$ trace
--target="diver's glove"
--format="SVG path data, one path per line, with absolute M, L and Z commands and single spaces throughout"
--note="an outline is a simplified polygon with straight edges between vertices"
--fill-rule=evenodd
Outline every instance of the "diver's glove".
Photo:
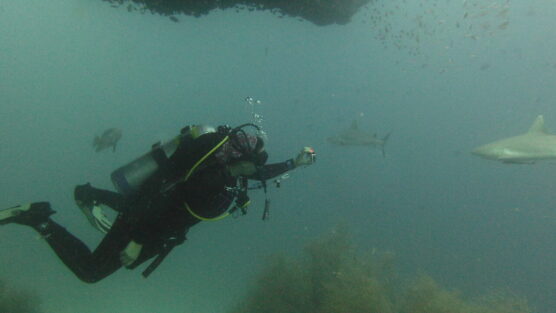
M 124 250 L 120 252 L 120 260 L 123 266 L 128 267 L 132 265 L 137 259 L 139 256 L 142 249 L 142 245 L 132 240 L 128 244 Z
M 304 147 L 304 148 L 298 155 L 295 159 L 294 162 L 296 167 L 309 165 L 313 164 L 316 160 L 316 153 L 314 149 L 310 147 Z

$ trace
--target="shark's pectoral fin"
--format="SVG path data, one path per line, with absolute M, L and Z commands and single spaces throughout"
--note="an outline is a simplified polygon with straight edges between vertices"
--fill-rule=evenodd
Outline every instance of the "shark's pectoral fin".
M 505 160 L 500 160 L 505 164 L 528 164 L 530 165 L 535 164 L 535 161 L 530 161 L 518 160 L 512 159 L 509 159 Z
M 391 130 L 390 132 L 385 135 L 382 139 L 383 143 L 383 145 L 385 145 L 390 136 L 392 132 Z

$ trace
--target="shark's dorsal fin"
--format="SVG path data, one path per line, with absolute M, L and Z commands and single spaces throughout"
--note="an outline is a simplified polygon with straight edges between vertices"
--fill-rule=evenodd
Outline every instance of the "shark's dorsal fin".
M 529 134 L 538 133 L 546 133 L 546 131 L 544 125 L 544 120 L 543 115 L 538 115 L 537 117 L 531 126 L 528 131 Z
M 359 130 L 358 124 L 357 120 L 353 120 L 353 121 L 350 128 L 354 130 Z

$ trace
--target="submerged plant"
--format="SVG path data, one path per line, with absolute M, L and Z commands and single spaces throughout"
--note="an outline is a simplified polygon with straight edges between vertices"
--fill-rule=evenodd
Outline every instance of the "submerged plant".
M 4 282 L 0 280 L 0 313 L 40 313 L 39 304 L 39 300 L 37 296 L 31 292 L 14 289 L 10 287 Z
M 458 292 L 443 289 L 429 276 L 421 273 L 417 278 L 410 282 L 408 287 L 406 288 L 404 297 L 402 297 L 400 305 L 400 312 L 405 313 L 469 313 L 469 306 L 460 297 Z
M 364 257 L 359 257 L 353 248 L 346 228 L 340 228 L 306 246 L 304 258 L 294 259 L 279 254 L 271 257 L 246 297 L 230 312 L 235 313 L 381 313 L 531 313 L 526 300 L 507 293 L 494 293 L 473 301 L 465 300 L 459 292 L 444 289 L 430 276 L 422 274 L 402 284 L 393 267 L 393 254 L 389 253 Z
M 480 298 L 475 300 L 475 304 L 472 312 L 481 313 L 531 313 L 532 311 L 529 307 L 527 301 L 524 297 L 520 297 L 507 290 L 495 290 Z

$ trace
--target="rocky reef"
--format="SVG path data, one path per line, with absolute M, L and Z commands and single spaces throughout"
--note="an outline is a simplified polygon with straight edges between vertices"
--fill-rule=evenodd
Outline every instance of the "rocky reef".
M 211 11 L 217 9 L 227 10 L 228 9 L 253 11 L 260 10 L 270 11 L 280 17 L 287 16 L 301 18 L 317 25 L 342 24 L 347 24 L 359 8 L 372 0 L 256 0 L 143 0 L 102 0 L 109 2 L 115 7 L 125 7 L 129 12 L 133 12 L 137 11 L 143 13 L 148 12 L 168 16 L 173 22 L 179 22 L 178 16 L 183 14 L 196 17 L 200 17 L 207 14 Z

